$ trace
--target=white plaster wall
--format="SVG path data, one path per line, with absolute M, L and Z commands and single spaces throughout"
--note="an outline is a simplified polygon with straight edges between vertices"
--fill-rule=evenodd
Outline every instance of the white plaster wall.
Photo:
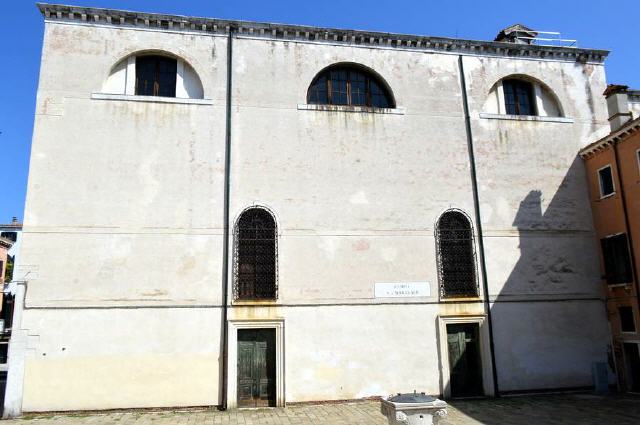
M 609 337 L 608 323 L 602 318 L 606 310 L 600 300 L 591 302 L 577 302 L 513 303 L 505 302 L 492 304 L 495 342 L 496 363 L 500 365 L 498 372 L 501 391 L 513 391 L 553 389 L 576 387 L 589 387 L 593 385 L 593 377 L 587 372 L 591 369 L 594 358 L 606 363 L 605 343 Z
M 23 327 L 36 337 L 25 374 L 25 410 L 42 410 L 216 404 L 220 322 L 214 307 L 221 303 L 225 64 L 226 39 L 199 35 L 47 24 L 28 189 L 22 264 L 32 268 Z M 279 299 L 264 319 L 285 318 L 287 401 L 350 398 L 416 389 L 437 393 L 440 387 L 436 324 L 438 314 L 479 314 L 483 304 L 439 305 L 433 226 L 444 209 L 456 207 L 474 215 L 457 57 L 450 55 L 278 41 L 239 39 L 234 43 L 231 173 L 231 219 L 252 204 L 266 205 L 276 214 L 279 227 Z M 602 328 L 607 316 L 594 300 L 600 297 L 595 246 L 583 172 L 575 153 L 606 127 L 602 66 L 497 58 L 465 58 L 480 189 L 481 213 L 486 235 L 490 296 L 500 325 L 495 340 L 503 352 L 497 360 L 501 383 L 508 389 L 581 386 L 590 378 L 590 362 L 606 360 L 606 340 Z M 89 94 L 101 89 L 114 64 L 139 50 L 160 50 L 186 58 L 202 80 L 203 97 L 212 99 L 212 105 L 95 100 Z M 392 88 L 400 114 L 371 114 L 303 110 L 307 87 L 317 72 L 334 62 L 356 62 L 376 70 Z M 478 118 L 493 84 L 513 73 L 530 75 L 552 88 L 573 123 L 498 121 Z M 374 282 L 431 281 L 431 298 L 393 301 L 398 305 L 351 305 L 381 303 L 372 297 Z M 555 347 L 536 358 L 536 375 L 513 382 L 531 358 L 516 355 L 530 343 Z M 576 310 L 559 308 L 558 298 L 585 298 L 575 302 L 595 320 L 591 330 L 582 329 Z M 534 329 L 513 324 L 520 305 L 531 322 L 544 313 L 558 320 L 538 321 Z M 576 327 L 579 345 L 558 338 L 570 332 L 558 329 L 559 322 Z M 575 367 L 565 374 L 557 353 L 578 359 Z M 501 301 L 533 296 L 541 303 L 535 307 Z M 166 390 L 168 375 L 180 377 L 178 391 Z M 256 318 L 249 306 L 236 315 Z M 62 370 L 70 379 L 68 385 L 55 376 Z M 88 387 L 99 379 L 102 388 Z M 123 322 L 129 326 L 123 339 Z
M 110 74 L 103 85 L 102 92 L 112 94 L 125 94 L 127 85 L 127 77 L 131 78 L 135 78 L 135 77 L 127 75 L 128 57 L 114 66 Z
M 31 303 L 88 302 L 114 299 L 120 301 L 145 299 L 169 302 L 188 298 L 193 302 L 219 302 L 220 285 L 211 285 L 210 278 L 221 270 L 220 246 L 223 224 L 224 87 L 225 73 L 215 52 L 225 40 L 206 36 L 180 35 L 148 31 L 130 31 L 55 24 L 47 24 L 39 90 L 25 219 L 27 245 L 23 251 L 25 265 L 37 265 L 38 279 L 30 284 L 29 296 Z M 150 48 L 184 55 L 194 64 L 200 64 L 205 90 L 214 101 L 213 105 L 184 105 L 90 99 L 91 93 L 99 90 L 111 67 L 129 53 Z M 83 40 L 77 48 L 67 48 L 68 39 Z M 60 256 L 74 262 L 74 267 L 59 261 Z M 61 255 L 50 256 L 53 249 Z M 82 71 L 75 65 L 83 63 Z
M 449 207 L 458 207 L 472 214 L 472 199 L 464 125 L 461 108 L 455 57 L 403 52 L 403 60 L 392 51 L 293 43 L 238 40 L 234 47 L 234 100 L 231 203 L 232 217 L 236 218 L 244 208 L 256 203 L 268 206 L 277 216 L 281 237 L 279 241 L 280 287 L 284 302 L 308 302 L 320 299 L 353 299 L 370 297 L 376 281 L 436 281 L 433 227 L 440 214 Z M 392 87 L 398 107 L 406 110 L 404 115 L 355 113 L 297 110 L 297 104 L 305 103 L 308 84 L 319 71 L 334 62 L 355 62 L 376 70 Z M 255 70 L 260 70 L 265 79 L 255 79 Z M 285 80 L 289 89 L 282 89 Z
M 23 411 L 89 410 L 129 407 L 183 406 L 212 405 L 218 404 L 218 394 L 221 310 L 216 308 L 189 309 L 159 308 L 70 310 L 28 310 L 24 316 L 23 327 L 37 333 L 37 345 L 26 355 Z
M 594 236 L 582 161 L 576 155 L 580 148 L 608 132 L 606 105 L 601 95 L 605 87 L 604 69 L 600 66 L 552 62 L 465 58 L 466 73 L 470 95 L 470 107 L 475 144 L 481 211 L 485 241 L 490 299 L 498 301 L 492 305 L 496 330 L 496 354 L 501 391 L 556 387 L 577 387 L 591 384 L 590 362 L 606 361 L 607 329 L 598 268 L 597 247 Z M 573 123 L 481 119 L 482 96 L 496 80 L 513 73 L 525 74 L 543 82 L 554 92 L 563 108 L 565 117 L 573 119 Z M 536 361 L 523 355 L 532 345 L 551 348 L 535 351 Z M 558 299 L 574 299 L 578 307 L 552 303 Z M 514 302 L 528 299 L 542 302 L 532 307 Z M 567 336 L 574 326 L 577 343 Z M 581 315 L 589 316 L 589 326 L 583 326 Z M 558 361 L 560 354 L 572 360 Z M 567 363 L 576 360 L 570 368 Z
M 194 69 L 187 63 L 181 59 L 178 62 L 177 72 L 176 93 L 176 97 L 180 98 L 201 99 L 204 97 L 203 88 L 199 77 Z
M 50 24 L 46 25 L 29 179 L 21 262 L 28 284 L 22 327 L 29 340 L 25 370 L 23 407 L 24 411 L 95 409 L 123 407 L 206 405 L 218 404 L 222 244 L 225 68 L 216 52 L 225 50 L 225 39 L 207 36 Z M 160 50 L 186 59 L 201 76 L 204 93 L 214 104 L 175 104 L 91 99 L 91 93 L 100 92 L 112 66 L 138 50 Z
M 232 154 L 232 210 L 236 215 L 250 204 L 264 204 L 274 211 L 280 223 L 279 254 L 281 302 L 328 303 L 337 300 L 368 302 L 374 281 L 405 281 L 423 278 L 437 283 L 432 225 L 441 211 L 452 205 L 473 213 L 456 57 L 440 55 L 395 52 L 297 43 L 238 41 L 235 48 L 235 86 L 234 147 Z M 582 166 L 576 159 L 577 150 L 606 130 L 605 107 L 599 95 L 604 88 L 604 74 L 601 66 L 567 63 L 465 58 L 478 164 L 481 206 L 487 241 L 487 257 L 491 298 L 499 302 L 536 296 L 540 301 L 568 298 L 597 299 L 601 297 L 593 235 Z M 305 102 L 306 87 L 316 73 L 330 63 L 356 62 L 376 70 L 393 88 L 398 107 L 406 109 L 405 115 L 381 115 L 295 110 L 293 105 Z M 572 123 L 491 121 L 478 119 L 492 84 L 511 74 L 527 74 L 551 87 Z M 606 333 L 604 307 L 592 301 L 575 301 L 587 303 L 602 325 L 593 328 L 581 341 L 590 347 L 564 346 L 581 367 L 563 374 L 564 363 L 553 362 L 556 353 L 540 353 L 541 377 L 556 376 L 555 387 L 582 386 L 591 379 L 591 362 L 606 360 Z M 544 386 L 538 379 L 520 380 L 517 386 L 510 382 L 529 359 L 504 356 L 498 366 L 507 391 Z M 524 340 L 545 344 L 556 339 L 556 321 L 549 321 L 525 334 Z M 576 323 L 575 313 L 559 311 L 556 319 Z M 517 330 L 507 328 L 499 335 L 504 346 Z M 285 81 L 297 90 L 283 90 L 278 81 Z M 255 79 L 255 69 L 262 69 L 266 79 Z M 545 110 L 551 116 L 559 111 Z
M 309 401 L 331 399 L 349 399 L 392 394 L 398 392 L 424 391 L 430 394 L 438 394 L 440 390 L 439 363 L 437 347 L 437 330 L 434 318 L 437 313 L 437 305 L 329 307 L 322 308 L 304 307 L 287 309 L 286 334 L 286 400 L 291 401 Z M 314 323 L 313 332 L 308 331 L 310 323 Z

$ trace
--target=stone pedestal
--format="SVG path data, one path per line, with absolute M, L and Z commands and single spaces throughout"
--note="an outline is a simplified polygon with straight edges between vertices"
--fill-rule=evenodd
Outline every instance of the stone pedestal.
M 388 419 L 390 425 L 427 425 L 438 424 L 439 420 L 447 415 L 447 403 L 438 399 L 424 394 L 424 393 L 415 393 L 411 394 L 398 394 L 382 401 L 381 407 L 381 411 Z

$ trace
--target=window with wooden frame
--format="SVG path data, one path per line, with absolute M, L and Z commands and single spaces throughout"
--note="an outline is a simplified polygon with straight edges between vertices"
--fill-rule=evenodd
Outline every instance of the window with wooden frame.
M 177 60 L 170 57 L 155 55 L 136 56 L 136 80 L 135 95 L 170 97 L 176 97 Z
M 384 82 L 370 72 L 354 66 L 336 65 L 322 71 L 313 81 L 308 89 L 307 100 L 308 104 L 358 106 L 381 108 L 395 108 L 395 103 L 392 96 Z
M 277 298 L 277 227 L 275 219 L 270 212 L 263 208 L 255 207 L 244 211 L 238 220 L 235 231 L 234 264 L 234 299 L 239 300 L 264 300 Z
M 461 210 L 447 210 L 439 219 L 436 228 L 436 246 L 441 298 L 468 297 L 478 297 L 478 283 L 476 269 L 474 234 L 470 219 Z
M 627 235 L 623 233 L 601 239 L 601 246 L 604 262 L 605 275 L 604 277 L 609 285 L 627 284 L 632 282 L 632 268 L 628 244 Z
M 620 320 L 621 332 L 630 333 L 635 333 L 636 331 L 635 318 L 634 320 L 633 308 L 630 306 L 619 306 L 619 316 Z
M 606 166 L 598 170 L 598 178 L 601 198 L 603 198 L 615 194 L 615 187 L 613 179 L 612 171 L 612 167 L 609 165 Z
M 535 97 L 533 84 L 527 81 L 519 79 L 507 79 L 502 82 L 504 94 L 506 113 L 510 115 L 524 115 L 533 116 L 537 115 L 535 104 Z

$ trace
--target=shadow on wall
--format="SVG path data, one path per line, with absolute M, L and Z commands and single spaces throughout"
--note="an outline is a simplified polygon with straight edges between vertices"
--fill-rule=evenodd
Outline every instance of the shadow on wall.
M 608 330 L 606 308 L 601 287 L 597 242 L 593 231 L 588 189 L 582 160 L 576 156 L 548 204 L 544 196 L 551 195 L 532 189 L 521 202 L 512 224 L 517 230 L 520 256 L 491 307 L 499 387 L 502 392 L 560 389 L 591 389 L 593 385 L 592 369 L 595 362 L 607 362 Z M 497 279 L 489 274 L 488 280 Z
M 544 192 L 533 188 L 520 203 L 513 221 L 518 243 L 511 232 L 505 235 L 485 228 L 485 253 L 486 259 L 499 389 L 501 394 L 558 390 L 592 390 L 594 383 L 592 375 L 594 363 L 606 363 L 609 341 L 606 308 L 600 284 L 598 249 L 593 231 L 584 168 L 581 159 L 576 156 L 550 201 L 546 201 Z M 474 333 L 488 332 L 486 320 L 481 327 L 460 326 L 447 332 L 448 341 L 439 342 L 448 345 L 451 374 L 445 384 L 453 396 L 481 395 L 476 380 L 493 380 L 486 367 L 482 369 L 475 342 L 481 338 Z M 501 256 L 501 252 L 511 252 L 515 249 L 519 249 L 519 257 L 515 265 L 510 265 L 508 255 Z M 503 282 L 503 286 L 497 295 L 495 289 Z M 483 349 L 483 356 L 489 356 L 488 349 Z M 609 381 L 614 376 L 609 366 Z M 473 416 L 473 411 L 465 412 Z

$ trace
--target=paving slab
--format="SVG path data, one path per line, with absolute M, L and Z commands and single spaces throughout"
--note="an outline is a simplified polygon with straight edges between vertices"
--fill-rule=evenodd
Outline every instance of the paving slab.
M 222 412 L 215 410 L 195 410 L 111 412 L 88 414 L 78 414 L 27 415 L 22 418 L 3 421 L 3 425 L 81 425 L 251 425 L 387 425 L 387 420 L 380 412 L 380 403 L 376 401 L 362 401 L 331 404 L 305 405 L 290 405 L 284 408 L 237 410 Z M 454 400 L 449 402 L 448 416 L 440 425 L 470 425 L 489 424 L 512 425 L 548 425 L 565 424 L 598 425 L 608 424 L 623 425 L 640 425 L 640 396 L 627 395 L 609 396 L 600 396 L 588 394 L 570 394 L 566 395 L 545 395 L 514 397 L 504 397 L 496 399 Z

